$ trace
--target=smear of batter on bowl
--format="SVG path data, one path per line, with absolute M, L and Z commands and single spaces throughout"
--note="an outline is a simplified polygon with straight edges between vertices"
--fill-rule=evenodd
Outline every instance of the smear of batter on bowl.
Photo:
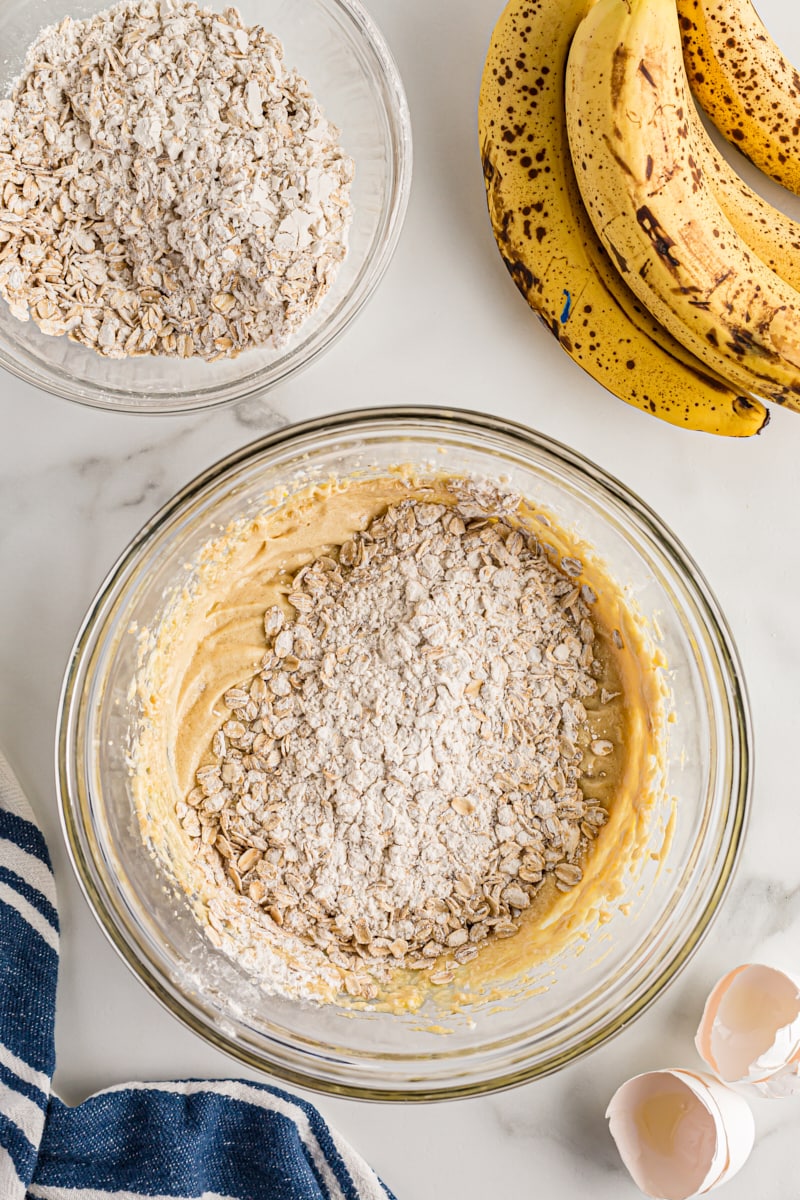
M 585 886 L 587 864 L 608 859 L 603 830 L 616 806 L 635 808 L 649 747 L 637 681 L 640 664 L 582 561 L 513 493 L 467 479 L 412 480 L 390 477 L 318 487 L 228 533 L 207 553 L 205 565 L 164 626 L 147 665 L 149 703 L 138 752 L 143 829 L 190 895 L 212 941 L 249 967 L 269 990 L 314 999 L 394 1000 L 401 1007 L 415 1007 L 420 989 L 465 985 L 467 964 L 498 959 L 500 941 L 524 949 L 526 930 L 564 900 L 568 909 Z

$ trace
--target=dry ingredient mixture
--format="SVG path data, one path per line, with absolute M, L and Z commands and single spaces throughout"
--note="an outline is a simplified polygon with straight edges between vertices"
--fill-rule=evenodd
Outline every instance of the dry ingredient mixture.
M 473 959 L 488 939 L 510 937 L 548 875 L 562 891 L 581 882 L 581 858 L 609 814 L 579 786 L 588 761 L 607 761 L 617 747 L 592 735 L 584 700 L 603 705 L 615 697 L 599 687 L 591 590 L 579 582 L 583 563 L 566 557 L 556 566 L 533 532 L 509 517 L 494 517 L 463 488 L 456 507 L 411 498 L 394 504 L 339 549 L 304 566 L 285 584 L 291 617 L 277 604 L 265 613 L 266 650 L 258 673 L 223 696 L 230 715 L 217 732 L 190 794 L 178 804 L 178 818 L 209 873 L 249 899 L 272 932 L 318 949 L 342 972 L 343 987 L 354 996 L 373 998 L 393 967 L 430 971 L 433 984 L 449 983 L 456 967 Z
M 235 7 L 218 14 L 186 0 L 128 0 L 94 17 L 46 28 L 28 51 L 23 72 L 0 107 L 0 292 L 20 321 L 32 318 L 46 334 L 63 334 L 109 357 L 146 354 L 198 356 L 211 361 L 266 343 L 280 347 L 311 313 L 329 288 L 345 254 L 353 164 L 339 145 L 338 132 L 324 117 L 305 80 L 285 66 L 280 41 L 261 27 L 245 27 Z

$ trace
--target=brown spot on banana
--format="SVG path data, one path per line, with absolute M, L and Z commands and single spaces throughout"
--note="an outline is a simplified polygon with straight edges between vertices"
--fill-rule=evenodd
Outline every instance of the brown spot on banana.
M 527 264 L 517 259 L 512 259 L 502 256 L 504 263 L 516 286 L 528 301 L 532 308 L 536 306 L 532 297 L 538 288 L 539 281 Z
M 638 70 L 652 87 L 656 89 L 656 84 L 654 79 L 643 60 L 639 64 Z
M 744 416 L 757 411 L 757 407 L 751 399 L 745 396 L 738 396 L 734 398 L 733 404 L 734 410 Z M 770 413 L 767 411 L 766 420 L 762 429 L 769 423 Z
M 608 251 L 616 265 L 617 269 L 622 276 L 626 275 L 629 270 L 629 265 L 625 256 L 613 242 L 609 241 L 607 247 Z
M 488 188 L 494 182 L 495 176 L 498 172 L 492 157 L 491 149 L 485 142 L 481 151 L 481 160 L 483 173 L 485 184 Z
M 637 220 L 653 244 L 657 254 L 673 267 L 680 267 L 680 260 L 671 252 L 676 244 L 662 227 L 648 206 L 641 206 L 636 213 Z
M 611 154 L 621 169 L 627 174 L 633 177 L 633 172 L 627 163 L 617 150 L 611 137 L 606 132 L 603 137 Z M 621 140 L 618 129 L 614 131 L 618 141 Z
M 610 92 L 613 106 L 617 105 L 622 97 L 623 89 L 627 67 L 627 51 L 624 45 L 620 44 L 615 51 L 612 59 Z

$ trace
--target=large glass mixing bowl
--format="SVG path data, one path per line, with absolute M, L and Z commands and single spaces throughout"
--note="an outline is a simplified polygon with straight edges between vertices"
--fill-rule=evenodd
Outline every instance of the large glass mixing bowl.
M 343 414 L 280 431 L 235 453 L 193 481 L 150 521 L 118 560 L 93 602 L 76 642 L 65 679 L 58 732 L 57 770 L 64 825 L 76 872 L 101 925 L 134 973 L 169 1010 L 204 1038 L 248 1065 L 310 1088 L 369 1098 L 419 1100 L 482 1093 L 552 1072 L 618 1033 L 670 983 L 698 945 L 728 886 L 743 834 L 750 783 L 749 723 L 741 671 L 723 616 L 696 565 L 652 511 L 617 481 L 574 452 L 527 429 L 495 418 L 450 410 L 407 408 Z M 653 812 L 652 838 L 626 888 L 583 942 L 562 948 L 553 960 L 519 968 L 527 986 L 508 1003 L 479 1003 L 450 1022 L 447 1036 L 434 1031 L 424 1017 L 316 1006 L 266 995 L 240 967 L 212 947 L 193 916 L 186 898 L 159 867 L 139 834 L 126 753 L 139 716 L 133 683 L 140 646 L 139 630 L 159 628 L 170 593 L 190 579 L 211 530 L 261 508 L 269 491 L 336 476 L 382 474 L 400 462 L 428 470 L 433 461 L 436 471 L 503 479 L 590 545 L 658 641 L 671 702 L 661 790 Z

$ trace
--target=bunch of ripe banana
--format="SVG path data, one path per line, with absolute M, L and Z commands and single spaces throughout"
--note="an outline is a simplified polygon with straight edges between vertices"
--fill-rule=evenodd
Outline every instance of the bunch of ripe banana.
M 800 412 L 800 226 L 752 191 L 716 150 L 695 110 L 689 86 L 722 132 L 763 170 L 800 193 L 800 77 L 772 42 L 748 0 L 528 0 L 511 0 L 493 32 L 478 102 L 480 143 L 491 221 L 500 252 L 519 289 L 569 355 L 618 397 L 675 425 L 733 437 L 756 434 L 769 420 L 764 398 Z

